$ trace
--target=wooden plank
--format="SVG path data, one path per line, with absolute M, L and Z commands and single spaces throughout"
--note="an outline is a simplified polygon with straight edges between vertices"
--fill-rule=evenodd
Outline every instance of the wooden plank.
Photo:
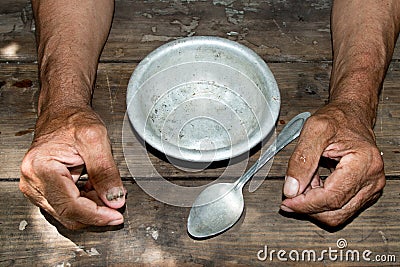
M 390 181 L 382 197 L 376 204 L 365 211 L 342 230 L 334 231 L 327 231 L 306 220 L 288 218 L 278 213 L 281 197 L 280 190 L 282 181 L 266 181 L 259 190 L 251 194 L 245 189 L 246 210 L 243 217 L 234 227 L 223 234 L 207 240 L 192 240 L 186 232 L 186 224 L 189 208 L 171 206 L 157 201 L 145 194 L 136 184 L 125 182 L 129 196 L 124 214 L 125 222 L 122 228 L 91 229 L 75 232 L 50 224 L 37 209 L 27 201 L 18 191 L 16 182 L 1 182 L 3 195 L 0 199 L 0 266 L 25 266 L 34 264 L 41 266 L 130 266 L 134 264 L 142 264 L 162 266 L 229 266 L 233 265 L 248 266 L 287 266 L 376 266 L 377 262 L 363 260 L 362 254 L 366 249 L 371 251 L 370 259 L 378 255 L 394 255 L 398 262 L 400 255 L 400 226 L 398 222 L 399 203 L 398 190 L 400 181 Z M 301 253 L 306 250 L 314 250 L 319 258 L 323 250 L 336 250 L 337 260 L 330 260 L 327 253 L 324 260 L 306 261 L 293 261 L 288 258 L 289 251 L 295 250 Z M 279 261 L 276 253 L 264 261 L 257 260 L 257 252 L 263 249 L 268 245 L 268 252 L 282 250 L 286 251 L 287 262 Z M 360 261 L 346 261 L 345 256 L 348 250 L 360 252 Z M 336 242 L 341 239 L 347 240 L 347 247 L 339 249 Z M 377 265 L 387 266 L 396 264 L 388 261 Z M 24 228 L 21 224 L 24 220 L 27 224 Z M 341 250 L 344 258 L 339 259 Z
M 36 106 L 38 91 L 37 68 L 35 64 L 0 64 L 0 82 L 4 83 L 0 89 L 0 161 L 4 164 L 0 164 L 0 178 L 19 178 L 19 166 L 24 154 L 29 147 L 33 134 L 33 129 L 36 118 Z M 281 92 L 282 102 L 281 111 L 277 126 L 277 133 L 283 127 L 282 123 L 286 122 L 297 113 L 305 111 L 313 112 L 325 103 L 328 96 L 330 65 L 325 63 L 274 63 L 270 66 L 277 80 Z M 127 83 L 136 64 L 100 64 L 98 72 L 97 83 L 93 101 L 94 108 L 102 117 L 108 128 L 113 147 L 114 156 L 122 176 L 127 177 L 133 176 L 127 168 L 123 152 L 122 141 L 122 129 L 126 107 L 125 100 Z M 387 176 L 399 175 L 400 147 L 399 135 L 400 131 L 399 95 L 400 67 L 399 63 L 393 63 L 389 70 L 381 97 L 378 116 L 375 131 L 378 145 L 383 154 Z M 188 172 L 175 167 L 159 154 L 150 149 L 144 156 L 147 161 L 147 154 L 151 166 L 164 177 L 219 177 L 225 170 L 226 164 L 214 165 L 202 172 Z M 286 170 L 286 164 L 295 145 L 291 144 L 276 156 L 270 172 L 271 177 L 283 177 Z M 137 177 L 148 176 L 149 170 L 143 167 L 143 154 L 130 155 L 129 160 L 133 165 Z M 14 83 L 23 80 L 32 81 L 32 87 L 16 87 Z M 235 170 L 243 171 L 243 162 L 239 161 L 231 173 L 239 173 Z M 260 152 L 256 150 L 250 159 L 250 163 L 257 159 Z
M 236 40 L 253 48 L 266 59 L 276 61 L 284 61 L 322 59 L 326 60 L 330 58 L 329 22 L 330 1 L 250 1 L 116 1 L 115 16 L 110 36 L 102 57 L 102 61 L 138 61 L 158 46 L 168 41 L 192 35 L 211 35 L 225 37 Z M 3 51 L 0 55 L 0 61 L 36 61 L 34 33 L 34 26 L 30 9 L 29 1 L 20 0 L 11 7 L 0 7 L 0 47 Z
M 140 51 L 138 59 L 166 41 L 190 35 L 210 35 L 230 38 L 246 45 L 253 49 L 268 61 L 298 61 L 319 59 L 327 60 L 331 57 L 329 23 L 330 1 L 199 1 L 165 1 L 161 2 L 153 1 L 146 3 L 142 1 L 118 1 L 116 5 L 115 21 L 106 48 L 103 59 L 109 58 L 113 60 L 125 57 L 133 52 L 132 48 Z
M 198 35 L 208 35 L 224 37 L 237 41 L 252 48 L 266 60 L 283 62 L 331 60 L 330 17 L 331 0 L 283 1 L 278 0 L 266 1 L 249 1 L 245 0 L 231 1 L 203 1 L 199 0 L 183 1 L 131 1 L 116 1 L 115 15 L 112 29 L 101 60 L 109 62 L 137 62 L 150 52 L 160 45 L 168 41 L 187 36 Z M 33 16 L 28 0 L 18 0 L 8 4 L 6 0 L 6 4 L 0 5 L 0 62 L 31 62 L 36 60 Z M 400 59 L 400 48 L 396 48 L 394 59 Z
M 6 62 L 11 61 L 36 61 L 36 45 L 35 40 L 33 14 L 29 0 L 19 0 L 15 1 L 5 0 L 0 5 L 0 61 Z

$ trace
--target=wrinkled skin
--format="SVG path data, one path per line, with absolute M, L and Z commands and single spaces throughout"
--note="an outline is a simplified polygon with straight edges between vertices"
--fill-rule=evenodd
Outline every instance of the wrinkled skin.
M 330 227 L 342 227 L 367 206 L 378 199 L 385 185 L 383 161 L 375 142 L 373 129 L 377 111 L 380 90 L 391 59 L 400 28 L 400 1 L 392 0 L 383 1 L 377 0 L 334 0 L 331 21 L 333 56 L 333 63 L 330 81 L 329 103 L 317 111 L 306 123 L 299 138 L 298 143 L 289 162 L 283 189 L 284 199 L 281 206 L 281 210 L 308 215 L 316 221 Z M 318 168 L 321 158 L 337 162 L 336 169 L 323 181 L 319 178 Z
M 309 214 L 309 216 L 329 226 L 337 226 L 343 224 L 363 207 L 376 200 L 380 195 L 385 183 L 385 178 L 382 159 L 380 152 L 376 146 L 372 129 L 366 126 L 359 118 L 355 117 L 351 109 L 346 109 L 342 105 L 328 104 L 307 120 L 297 145 L 289 162 L 287 177 L 295 177 L 299 184 L 299 191 L 291 191 L 288 184 L 284 187 L 284 193 L 288 198 L 283 201 L 281 208 L 286 211 Z M 321 156 L 337 161 L 337 166 L 325 181 L 321 180 L 318 174 L 318 163 Z
M 46 1 L 32 0 L 36 25 L 41 88 L 38 107 L 38 119 L 33 143 L 22 163 L 20 189 L 34 204 L 44 209 L 68 228 L 75 229 L 91 225 L 113 225 L 122 223 L 124 217 L 116 210 L 125 203 L 124 189 L 112 156 L 106 130 L 102 122 L 89 106 L 96 74 L 97 63 L 110 29 L 114 7 L 114 0 L 92 0 Z M 335 0 L 332 15 L 333 67 L 330 86 L 330 103 L 322 108 L 307 121 L 289 163 L 283 192 L 286 197 L 281 206 L 283 210 L 306 214 L 327 225 L 336 226 L 345 222 L 361 208 L 376 200 L 385 184 L 382 159 L 376 146 L 372 130 L 377 107 L 379 91 L 398 36 L 400 21 L 400 0 Z M 337 167 L 325 181 L 320 181 L 317 170 L 321 156 L 338 161 Z M 84 163 L 90 179 L 81 193 L 75 184 Z
M 117 210 L 125 204 L 125 190 L 112 156 L 110 143 L 105 126 L 99 117 L 90 107 L 97 70 L 98 61 L 110 29 L 114 10 L 114 0 L 72 0 L 66 1 L 40 0 L 32 0 L 32 7 L 35 18 L 40 85 L 40 91 L 38 105 L 38 118 L 36 123 L 34 140 L 21 165 L 20 189 L 33 203 L 44 210 L 69 229 L 75 229 L 91 226 L 117 225 L 123 223 L 123 215 Z M 88 175 L 88 181 L 81 192 L 75 183 L 85 165 Z
M 125 204 L 125 192 L 119 174 L 112 157 L 110 144 L 105 126 L 96 113 L 89 107 L 73 108 L 69 107 L 64 110 L 58 108 L 57 112 L 43 112 L 37 122 L 34 139 L 31 147 L 23 160 L 21 171 L 20 189 L 33 203 L 47 212 L 69 229 L 77 229 L 92 225 L 98 226 L 111 225 L 117 225 L 123 223 L 123 215 L 116 210 Z M 83 168 L 85 163 L 89 179 L 81 193 L 75 184 Z

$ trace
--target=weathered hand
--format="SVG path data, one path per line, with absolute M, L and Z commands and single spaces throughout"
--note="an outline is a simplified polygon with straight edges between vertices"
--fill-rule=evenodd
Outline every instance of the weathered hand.
M 299 138 L 298 143 L 290 159 L 283 191 L 287 198 L 282 202 L 281 209 L 288 212 L 304 213 L 329 226 L 338 226 L 344 223 L 366 205 L 379 198 L 385 183 L 382 158 L 376 146 L 372 129 L 350 106 L 331 103 L 321 109 L 308 119 Z M 334 171 L 323 181 L 319 178 L 318 171 L 319 163 L 321 156 L 334 160 L 338 162 Z
M 69 229 L 76 229 L 91 225 L 98 226 L 123 224 L 123 215 L 116 210 L 124 205 L 126 192 L 122 184 L 118 170 L 113 159 L 110 145 L 106 129 L 98 115 L 89 107 L 71 108 L 48 109 L 41 113 L 37 121 L 34 140 L 22 163 L 21 170 L 20 189 L 33 203 L 47 212 Z M 84 165 L 87 170 L 89 179 L 85 186 L 85 190 L 80 192 L 75 184 Z

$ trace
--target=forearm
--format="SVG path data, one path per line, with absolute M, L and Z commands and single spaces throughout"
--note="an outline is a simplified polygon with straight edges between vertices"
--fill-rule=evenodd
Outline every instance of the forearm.
M 59 108 L 66 105 L 73 105 L 77 106 L 90 104 L 93 85 L 96 75 L 98 60 L 111 26 L 114 6 L 114 0 L 71 0 L 65 1 L 55 0 L 32 0 L 33 7 L 36 23 L 41 90 L 39 98 L 38 110 L 39 114 L 49 107 Z
M 372 126 L 375 118 L 378 100 L 378 95 L 388 66 L 390 62 L 397 37 L 399 29 L 400 17 L 400 1 L 396 0 L 335 0 L 333 5 L 332 18 L 333 56 L 334 60 L 330 88 L 330 102 L 335 102 L 340 104 L 344 107 L 351 108 L 354 114 Z

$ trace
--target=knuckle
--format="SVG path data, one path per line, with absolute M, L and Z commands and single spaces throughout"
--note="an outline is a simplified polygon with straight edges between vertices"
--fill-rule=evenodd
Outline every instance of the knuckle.
M 29 193 L 29 189 L 28 185 L 23 178 L 21 178 L 19 184 L 19 189 L 24 195 L 28 195 Z
M 312 129 L 312 133 L 313 132 L 321 133 L 329 131 L 332 129 L 333 124 L 329 119 L 324 116 L 319 115 L 315 115 L 313 116 L 312 116 L 307 120 L 305 125 L 306 129 Z
M 58 221 L 65 227 L 70 230 L 78 230 L 82 228 L 82 224 L 78 222 L 78 216 L 79 218 L 77 211 L 73 208 L 74 206 L 74 200 L 69 200 L 69 203 L 66 199 L 65 201 L 57 200 L 58 203 L 53 203 L 52 205 L 54 212 L 53 217 Z
M 30 155 L 30 153 L 28 153 L 24 158 L 21 164 L 20 169 L 22 177 L 27 178 L 31 176 L 32 174 L 32 159 Z
M 385 188 L 386 183 L 386 179 L 384 175 L 382 177 L 377 180 L 376 185 L 376 191 L 379 192 L 379 191 L 383 190 L 384 186 Z
M 68 210 L 68 206 L 64 205 L 56 205 L 58 206 L 54 206 L 54 208 L 58 216 L 62 218 L 69 218 L 71 214 L 69 208 Z
M 91 124 L 93 125 L 86 126 L 81 128 L 77 130 L 77 138 L 86 142 L 90 144 L 96 143 L 104 139 L 107 135 L 107 131 L 105 127 L 103 125 L 99 124 Z
M 328 199 L 327 198 L 327 203 L 326 203 L 328 210 L 336 210 L 340 209 L 344 206 L 346 198 L 346 193 L 343 191 L 331 191 Z
M 95 181 L 95 185 L 97 185 L 98 186 L 100 184 L 109 182 L 113 177 L 119 176 L 119 175 L 118 171 L 114 165 L 110 165 L 103 168 L 100 168 L 94 172 L 93 173 L 90 177 L 91 180 Z
M 372 146 L 372 147 L 369 152 L 370 158 L 370 169 L 374 171 L 375 172 L 383 172 L 384 167 L 384 163 L 380 152 L 376 146 Z
M 384 171 L 384 163 L 383 159 L 379 150 L 376 146 L 372 146 L 368 151 L 367 153 L 369 156 L 368 163 L 369 161 L 369 174 L 370 176 L 373 180 L 372 184 L 374 185 L 374 192 L 377 192 L 381 190 L 385 187 L 386 183 L 386 181 Z
M 69 199 L 62 197 L 59 198 L 52 201 L 51 200 L 51 205 L 53 208 L 55 215 L 59 218 L 68 221 L 72 220 L 76 217 L 74 209 L 70 207 L 74 207 L 74 201 L 73 199 Z

